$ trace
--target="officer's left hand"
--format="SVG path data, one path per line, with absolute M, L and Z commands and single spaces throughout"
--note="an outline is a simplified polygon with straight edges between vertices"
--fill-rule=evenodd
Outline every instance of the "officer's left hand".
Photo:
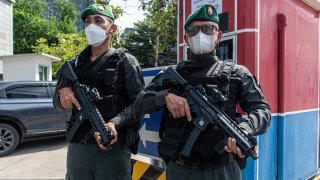
M 115 136 L 115 138 L 110 142 L 110 146 L 111 145 L 117 142 L 117 132 L 115 127 L 115 123 L 113 122 L 109 122 L 106 124 L 105 125 L 108 130 L 114 131 L 113 132 Z M 108 148 L 102 145 L 100 133 L 99 132 L 95 132 L 94 136 L 97 143 L 101 150 L 108 150 Z
M 225 151 L 230 153 L 232 152 L 236 154 L 241 158 L 243 158 L 246 156 L 244 155 L 243 155 L 240 149 L 236 144 L 236 140 L 233 138 L 229 137 L 228 140 L 227 146 L 224 147 L 224 149 Z

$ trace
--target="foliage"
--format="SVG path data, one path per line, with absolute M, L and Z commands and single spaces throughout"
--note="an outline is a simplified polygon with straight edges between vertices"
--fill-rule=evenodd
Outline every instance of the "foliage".
M 25 53 L 32 53 L 31 45 L 35 45 L 37 39 L 42 38 L 46 38 L 48 42 L 52 42 L 56 41 L 55 37 L 60 33 L 75 33 L 77 27 L 73 26 L 76 20 L 77 11 L 74 6 L 70 1 L 64 0 L 54 0 L 50 6 L 45 2 L 41 0 L 17 0 L 13 6 L 13 16 L 14 50 L 14 54 Z M 54 6 L 58 9 L 53 10 Z
M 52 41 L 46 37 L 41 37 L 37 39 L 35 44 L 31 46 L 33 52 L 40 53 L 44 53 L 52 55 L 61 58 L 61 61 L 57 62 L 53 62 L 53 69 L 52 73 L 54 77 L 57 72 L 64 63 L 69 60 L 73 58 L 81 52 L 88 44 L 85 36 L 83 31 L 76 33 L 68 31 L 66 27 L 65 31 L 68 33 L 63 33 L 51 34 L 51 36 L 54 41 Z M 69 10 L 65 9 L 61 9 L 59 14 L 55 14 L 56 18 L 63 22 L 66 22 L 71 19 L 72 15 L 69 18 L 66 14 Z M 116 32 L 113 37 L 113 42 L 112 46 L 116 48 L 120 46 L 120 32 Z M 121 7 L 117 6 L 111 6 L 114 12 L 115 17 L 118 17 L 122 15 L 122 11 Z M 76 27 L 72 24 L 69 24 L 69 29 Z M 58 9 L 61 4 L 58 3 Z
M 37 53 L 44 53 L 55 56 L 61 58 L 61 61 L 55 62 L 53 62 L 53 69 L 52 73 L 54 77 L 55 76 L 57 72 L 63 64 L 67 61 L 71 59 L 81 52 L 87 45 L 87 41 L 83 33 L 77 33 L 73 34 L 58 34 L 55 39 L 59 39 L 58 43 L 56 45 L 55 43 L 48 45 L 49 44 L 47 40 L 48 39 L 42 38 L 38 39 L 35 46 L 32 46 L 33 51 Z
M 134 33 L 131 33 L 127 34 L 125 38 L 122 46 L 129 50 L 129 52 L 133 54 L 139 61 L 140 65 L 143 67 L 152 67 L 154 63 L 153 61 L 154 57 L 154 52 L 152 47 L 153 47 L 155 36 L 155 29 L 149 26 L 146 22 L 142 21 L 138 21 L 140 22 L 134 23 Z
M 142 9 L 147 11 L 146 17 L 146 22 L 152 31 L 153 35 L 152 38 L 153 38 L 152 42 L 152 46 L 154 57 L 154 61 L 153 65 L 156 66 L 163 64 L 167 64 L 164 62 L 175 62 L 176 60 L 169 59 L 163 60 L 161 56 L 165 55 L 165 58 L 172 58 L 176 59 L 176 54 L 175 56 L 176 51 L 176 47 L 177 37 L 177 16 L 175 12 L 175 4 L 169 2 L 164 0 L 140 0 Z
M 140 21 L 136 23 L 134 23 L 134 32 L 128 33 L 124 39 L 123 46 L 124 47 L 139 60 L 141 67 L 145 68 L 150 67 L 154 67 L 155 59 L 155 55 L 153 47 L 156 42 L 156 29 L 155 29 L 149 25 L 146 21 Z M 168 48 L 158 55 L 158 64 L 159 66 L 172 64 L 176 64 L 176 53 L 175 49 L 168 47 Z
M 121 46 L 121 40 L 120 36 L 122 33 L 121 27 L 120 29 L 118 26 L 117 32 L 113 34 L 112 41 L 112 46 L 115 48 L 117 48 Z M 111 9 L 112 8 L 115 19 L 117 19 L 123 15 L 123 10 L 120 6 L 116 6 L 110 5 Z
M 51 8 L 50 9 L 51 18 L 52 16 L 55 20 L 54 22 L 56 26 L 56 31 L 57 29 L 58 33 L 76 33 L 77 29 L 75 25 L 76 20 L 77 22 L 77 17 L 78 13 L 79 13 L 75 7 L 75 3 L 74 5 L 70 0 L 54 0 L 53 2 L 49 4 Z

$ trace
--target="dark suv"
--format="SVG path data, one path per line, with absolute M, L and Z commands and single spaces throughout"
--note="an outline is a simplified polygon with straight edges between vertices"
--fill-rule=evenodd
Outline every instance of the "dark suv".
M 0 83 L 0 157 L 10 153 L 22 142 L 28 140 L 61 136 L 65 136 L 65 123 L 70 117 L 70 111 L 58 111 L 53 106 L 52 100 L 55 90 L 56 82 L 36 81 L 4 81 Z

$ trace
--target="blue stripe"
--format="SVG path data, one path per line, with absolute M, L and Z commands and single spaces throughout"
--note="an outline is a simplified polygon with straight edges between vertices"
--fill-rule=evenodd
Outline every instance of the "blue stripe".
M 317 148 L 319 143 L 318 138 L 319 134 L 318 129 L 318 112 L 316 109 L 315 111 L 303 112 L 281 116 L 273 116 L 270 126 L 265 134 L 259 136 L 259 158 L 256 162 L 250 158 L 248 159 L 247 166 L 243 171 L 243 180 L 270 179 L 288 179 L 292 180 L 305 179 L 316 173 L 318 169 L 317 159 L 318 155 Z
M 319 131 L 318 133 L 318 111 L 309 111 L 311 112 L 306 112 L 288 115 L 279 117 L 278 136 L 278 154 L 278 169 L 279 179 L 305 179 L 310 176 L 317 172 L 318 168 L 317 159 L 318 151 L 317 153 Z
M 316 173 L 319 166 L 317 163 L 319 139 L 319 134 L 318 129 L 319 123 L 318 110 L 296 113 L 292 114 L 287 114 L 279 116 L 272 116 L 272 120 L 266 133 L 260 136 L 259 137 L 259 158 L 256 162 L 249 157 L 246 168 L 242 171 L 244 180 L 285 179 L 305 179 Z M 158 157 L 157 148 L 157 143 L 147 141 L 145 149 L 140 142 L 139 149 L 139 153 L 145 154 L 154 157 Z M 159 112 L 151 115 L 151 119 L 143 119 L 142 122 L 147 122 L 146 126 L 147 130 L 158 131 L 161 113 Z
M 278 117 L 277 116 L 273 116 L 269 127 L 268 128 L 266 133 L 258 137 L 259 139 L 259 147 L 258 151 L 259 153 L 259 157 L 257 161 L 254 161 L 250 156 L 248 159 L 246 168 L 242 171 L 243 173 L 243 179 L 246 180 L 263 179 L 261 180 L 268 179 L 277 179 L 277 121 Z M 258 172 L 259 176 L 257 178 L 257 174 Z
M 149 76 L 154 76 L 158 74 L 161 70 L 159 69 L 155 69 L 157 70 L 143 70 L 143 75 L 144 77 Z

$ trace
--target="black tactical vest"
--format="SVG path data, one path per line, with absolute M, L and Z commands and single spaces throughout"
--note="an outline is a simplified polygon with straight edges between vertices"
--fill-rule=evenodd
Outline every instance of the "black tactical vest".
M 130 99 L 126 94 L 124 69 L 123 62 L 127 50 L 123 48 L 119 48 L 114 52 L 106 62 L 98 70 L 92 77 L 86 77 L 87 73 L 82 73 L 88 71 L 81 68 L 82 64 L 75 60 L 75 64 L 74 68 L 79 78 L 80 82 L 92 88 L 96 88 L 100 95 L 101 99 L 96 104 L 99 110 L 105 121 L 107 121 L 114 117 L 117 114 L 122 111 L 123 108 L 133 103 L 134 99 Z M 130 149 L 133 154 L 137 153 L 137 148 L 139 140 L 139 136 L 138 132 L 140 123 L 137 122 L 132 124 L 124 126 L 118 130 L 118 142 L 127 145 Z M 81 128 L 78 132 L 85 132 L 87 136 L 88 131 L 90 131 L 91 125 L 86 121 L 80 126 Z
M 164 112 L 161 119 L 160 136 L 162 140 L 159 144 L 159 156 L 163 158 L 165 161 L 172 160 L 176 160 L 179 158 L 179 154 L 188 136 L 191 132 L 194 127 L 193 123 L 187 121 L 186 118 L 173 119 L 170 114 L 166 108 L 164 108 Z M 210 95 L 212 88 L 218 88 L 227 99 L 229 95 L 229 87 L 230 75 L 234 65 L 233 61 L 221 61 L 217 60 L 217 62 L 211 65 L 205 73 L 205 76 L 199 75 L 194 75 L 197 69 L 188 66 L 188 62 L 180 63 L 177 67 L 177 71 L 186 79 L 188 83 L 194 87 L 200 84 L 204 87 L 207 96 L 211 96 Z M 208 159 L 215 161 L 220 155 L 216 152 L 215 147 L 216 143 L 224 138 L 223 132 L 217 127 L 213 125 L 209 125 L 206 130 L 201 133 L 193 148 L 190 159 Z M 226 102 L 216 102 L 215 104 L 219 107 L 225 111 L 227 107 L 228 103 Z M 181 92 L 177 95 L 181 95 L 184 93 Z
M 121 50 L 116 50 L 111 56 L 97 71 L 93 76 L 87 78 L 88 72 L 92 67 L 87 68 L 83 69 L 81 61 L 76 61 L 75 66 L 75 71 L 77 74 L 81 83 L 85 84 L 91 88 L 96 88 L 98 91 L 102 99 L 97 102 L 96 104 L 99 110 L 103 117 L 107 120 L 113 117 L 122 110 L 123 106 L 131 102 L 122 102 L 128 99 L 122 98 L 121 97 L 125 96 L 125 89 L 123 86 L 123 79 L 125 78 L 123 73 L 115 73 L 120 71 L 119 67 L 125 55 L 125 51 Z

